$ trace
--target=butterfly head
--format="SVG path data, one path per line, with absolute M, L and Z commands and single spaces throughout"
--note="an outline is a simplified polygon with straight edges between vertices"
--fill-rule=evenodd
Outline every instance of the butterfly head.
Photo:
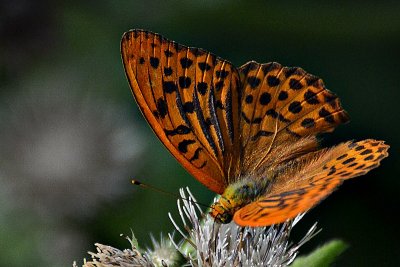
M 253 179 L 243 179 L 239 181 L 230 185 L 226 188 L 224 192 L 221 196 L 219 200 L 212 205 L 210 214 L 214 218 L 216 222 L 224 224 L 231 222 L 234 214 L 237 210 L 253 201 L 259 196 L 264 193 L 269 183 L 267 179 L 262 181 L 258 181 Z

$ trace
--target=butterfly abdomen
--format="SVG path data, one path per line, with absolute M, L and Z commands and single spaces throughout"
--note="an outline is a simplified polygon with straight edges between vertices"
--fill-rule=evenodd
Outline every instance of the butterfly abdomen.
M 212 210 L 210 214 L 214 217 L 217 222 L 222 223 L 229 223 L 232 219 L 235 212 L 242 207 L 250 203 L 259 197 L 264 195 L 270 183 L 270 179 L 263 179 L 259 180 L 248 178 L 246 179 L 240 180 L 228 186 L 223 193 L 218 201 L 213 204 L 211 208 Z

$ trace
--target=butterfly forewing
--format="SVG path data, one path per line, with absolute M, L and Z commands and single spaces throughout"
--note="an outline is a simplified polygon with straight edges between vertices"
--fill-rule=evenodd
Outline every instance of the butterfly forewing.
M 283 222 L 294 217 L 300 213 L 305 212 L 317 204 L 335 190 L 344 180 L 362 175 L 366 173 L 370 170 L 377 167 L 382 159 L 388 156 L 388 146 L 383 143 L 385 142 L 370 139 L 354 143 L 350 142 L 341 144 L 333 148 L 324 150 L 313 155 L 307 156 L 309 158 L 305 165 L 293 172 L 276 181 L 267 195 L 244 207 L 235 213 L 234 218 L 235 222 L 240 225 L 253 226 L 261 226 L 279 223 Z
M 143 113 L 157 135 L 169 150 L 190 173 L 214 192 L 222 193 L 228 181 L 230 166 L 239 158 L 234 154 L 238 151 L 239 139 L 238 129 L 239 109 L 238 101 L 239 97 L 239 78 L 237 70 L 228 62 L 202 49 L 190 48 L 168 40 L 157 34 L 141 30 L 133 30 L 124 34 L 121 43 L 121 50 L 126 73 L 130 83 L 132 91 Z

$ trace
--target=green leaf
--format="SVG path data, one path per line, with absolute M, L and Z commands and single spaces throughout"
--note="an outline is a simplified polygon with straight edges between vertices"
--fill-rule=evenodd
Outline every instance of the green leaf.
M 130 239 L 130 241 L 133 247 L 135 248 L 139 248 L 139 245 L 137 240 L 134 234 L 132 229 L 131 228 L 131 233 L 132 235 Z
M 348 245 L 340 240 L 333 240 L 329 242 L 318 248 L 308 255 L 306 256 L 299 257 L 290 265 L 293 267 L 311 267 L 309 266 L 318 267 L 327 267 L 331 265 L 334 261 L 343 251 L 347 249 Z

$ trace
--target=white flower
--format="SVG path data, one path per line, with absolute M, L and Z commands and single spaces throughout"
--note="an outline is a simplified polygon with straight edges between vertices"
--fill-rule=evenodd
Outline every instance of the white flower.
M 288 221 L 279 225 L 273 225 L 269 227 L 241 227 L 232 222 L 228 224 L 216 224 L 211 216 L 203 214 L 198 204 L 188 189 L 185 190 L 181 189 L 180 194 L 183 200 L 178 200 L 178 206 L 180 214 L 187 235 L 179 228 L 170 215 L 170 217 L 177 230 L 182 236 L 186 242 L 179 244 L 175 244 L 177 249 L 186 257 L 192 266 L 287 266 L 294 260 L 298 252 L 299 247 L 309 240 L 317 233 L 315 223 L 310 229 L 302 240 L 296 244 L 292 244 L 289 240 L 291 231 L 298 221 L 302 218 L 303 214 L 297 216 L 294 220 Z M 203 222 L 200 218 L 204 218 Z
M 98 253 L 89 252 L 92 258 L 92 261 L 84 262 L 83 267 L 113 267 L 117 266 L 132 267 L 140 266 L 147 267 L 154 267 L 151 261 L 146 254 L 142 254 L 138 249 L 133 243 L 131 239 L 128 238 L 131 244 L 131 249 L 120 250 L 112 247 L 96 243 L 95 245 Z M 79 266 L 74 262 L 73 267 Z
M 98 253 L 90 253 L 93 261 L 85 262 L 84 267 L 140 266 L 179 266 L 185 263 L 178 255 L 177 250 L 186 260 L 186 266 L 275 266 L 288 266 L 295 258 L 300 247 L 318 233 L 315 223 L 298 244 L 292 244 L 289 240 L 292 229 L 303 215 L 299 215 L 295 219 L 281 224 L 268 227 L 241 227 L 233 223 L 222 225 L 216 223 L 208 214 L 204 214 L 188 189 L 180 191 L 181 198 L 178 202 L 178 207 L 183 224 L 184 232 L 170 216 L 171 220 L 177 230 L 184 239 L 178 243 L 174 242 L 174 237 L 170 234 L 170 241 L 163 239 L 158 243 L 152 238 L 154 248 L 141 253 L 132 240 L 128 238 L 133 248 L 121 251 L 108 246 L 96 244 Z M 143 261 L 143 265 L 136 265 L 139 259 Z
M 175 266 L 179 263 L 183 261 L 182 256 L 176 249 L 171 239 L 165 239 L 161 234 L 160 241 L 155 240 L 155 239 L 152 235 L 151 237 L 153 245 L 153 249 L 148 248 L 147 250 L 147 254 L 150 259 L 155 266 Z

